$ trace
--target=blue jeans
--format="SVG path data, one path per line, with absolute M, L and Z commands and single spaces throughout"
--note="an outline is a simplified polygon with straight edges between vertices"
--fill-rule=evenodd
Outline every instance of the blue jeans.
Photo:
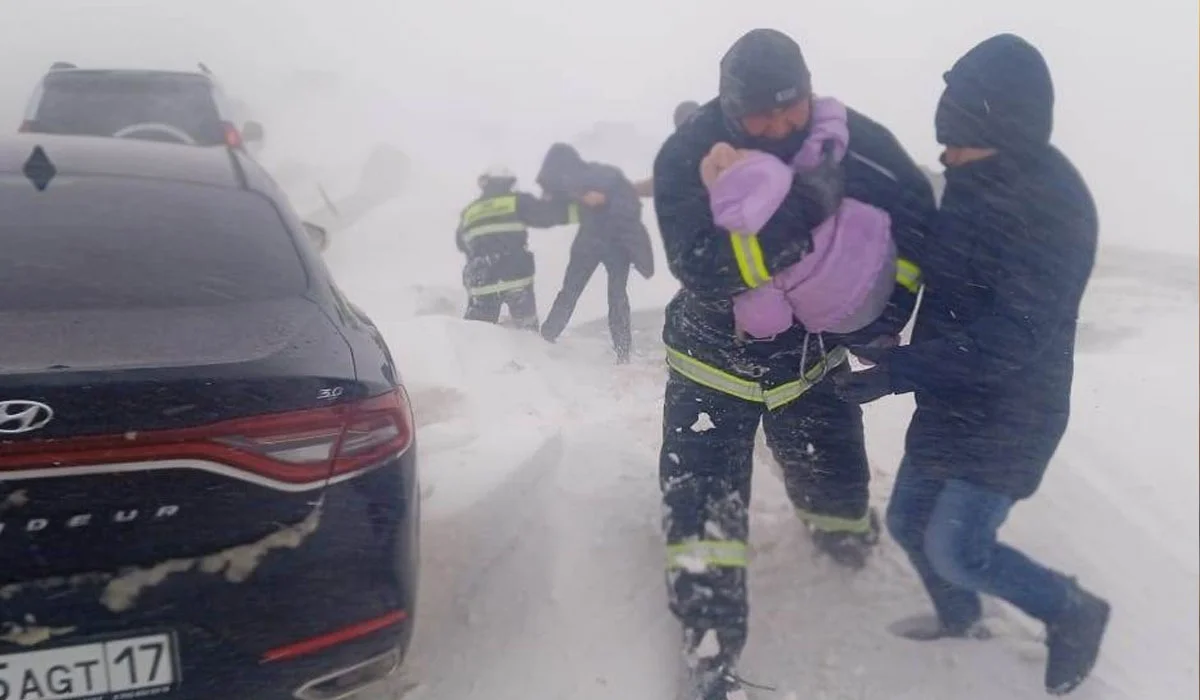
M 1033 617 L 1046 622 L 1053 621 L 1067 609 L 1074 583 L 1069 579 L 1040 565 L 1021 553 L 997 541 L 997 532 L 1013 505 L 1011 497 L 958 480 L 948 480 L 923 473 L 905 458 L 899 469 L 887 513 L 887 526 L 892 536 L 907 553 L 931 598 L 940 621 L 947 629 L 964 630 L 982 617 L 980 593 L 991 595 L 1007 601 Z

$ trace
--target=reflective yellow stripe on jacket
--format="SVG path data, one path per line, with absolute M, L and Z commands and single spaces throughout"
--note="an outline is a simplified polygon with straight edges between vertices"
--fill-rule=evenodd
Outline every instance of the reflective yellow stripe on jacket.
M 915 263 L 903 258 L 897 259 L 896 282 L 913 294 L 917 294 L 922 283 L 922 274 L 920 269 Z
M 526 225 L 520 222 L 503 223 L 485 224 L 469 228 L 464 232 L 463 237 L 464 241 L 470 241 L 482 236 L 493 234 L 508 233 L 519 233 L 527 231 Z
M 747 234 L 740 232 L 732 232 L 730 240 L 738 269 L 744 283 L 751 288 L 755 288 L 764 284 L 770 280 L 771 276 L 765 264 L 764 256 L 756 234 Z
M 482 296 L 517 290 L 532 285 L 535 279 L 531 276 L 524 278 L 475 287 L 468 288 L 468 294 L 473 297 Z
M 672 369 L 693 382 L 717 391 L 748 401 L 765 404 L 767 409 L 774 410 L 800 397 L 819 382 L 829 371 L 847 361 L 849 354 L 846 348 L 837 346 L 800 378 L 777 387 L 766 389 L 756 382 L 741 378 L 700 361 L 672 348 L 667 348 L 667 363 Z
M 465 229 L 485 219 L 503 217 L 515 215 L 517 210 L 517 197 L 513 195 L 504 195 L 478 201 L 468 206 L 462 215 L 462 224 Z
M 521 233 L 526 231 L 527 227 L 517 216 L 518 198 L 514 195 L 503 195 L 478 201 L 467 207 L 462 214 L 460 227 L 463 231 L 462 238 L 467 242 L 486 235 L 509 233 Z

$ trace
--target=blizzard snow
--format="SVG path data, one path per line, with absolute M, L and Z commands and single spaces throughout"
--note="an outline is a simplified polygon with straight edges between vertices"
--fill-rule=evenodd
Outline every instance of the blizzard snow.
M 460 265 L 447 236 L 444 247 L 419 242 L 453 218 L 423 192 L 412 192 L 335 242 L 326 255 L 348 294 L 374 316 L 388 339 L 413 397 L 419 429 L 424 501 L 422 588 L 414 648 L 396 688 L 407 700 L 670 699 L 677 663 L 676 625 L 666 611 L 656 469 L 664 368 L 660 334 L 663 306 L 675 287 L 666 273 L 634 286 L 636 357 L 630 366 L 613 366 L 604 316 L 602 277 L 598 276 L 564 337 L 553 347 L 524 331 L 458 320 L 464 298 L 454 285 Z M 1189 699 L 1197 694 L 1198 548 L 1197 404 L 1198 302 L 1195 258 L 1106 247 L 1082 312 L 1072 427 L 1038 496 L 1015 509 L 1003 536 L 1110 598 L 1116 609 L 1096 675 L 1074 695 L 1083 700 Z M 752 511 L 751 638 L 742 669 L 747 679 L 779 689 L 756 697 L 790 700 L 992 700 L 1045 697 L 1041 682 L 1045 653 L 1038 626 L 995 602 L 988 613 L 994 640 L 915 644 L 889 635 L 887 625 L 928 608 L 922 592 L 899 548 L 888 539 L 867 569 L 853 575 L 815 556 L 760 448 Z M 884 504 L 899 457 L 911 400 L 894 397 L 866 408 L 876 503 Z M 543 313 L 557 289 L 571 230 L 534 233 Z
M 974 42 L 999 31 L 1017 31 L 1041 46 L 1054 72 L 1059 100 L 1055 139 L 1077 163 L 1099 201 L 1104 249 L 1081 318 L 1072 426 L 1038 496 L 1016 508 L 1002 535 L 1042 559 L 1071 573 L 1115 603 L 1110 633 L 1094 677 L 1073 695 L 1082 700 L 1173 700 L 1197 697 L 1200 601 L 1197 229 L 1197 5 L 1168 0 L 1127 3 L 929 0 L 816 3 L 611 0 L 601 4 L 555 0 L 435 2 L 275 0 L 126 0 L 1 0 L 0 42 L 9 60 L 0 77 L 0 120 L 16 126 L 33 83 L 53 60 L 100 66 L 190 67 L 204 59 L 266 126 L 266 161 L 297 191 L 297 206 L 308 212 L 319 183 L 337 200 L 353 191 L 368 153 L 383 143 L 406 155 L 405 195 L 335 234 L 326 256 L 345 291 L 380 323 L 415 401 L 423 482 L 423 567 L 416 642 L 392 693 L 413 700 L 661 700 L 672 697 L 678 630 L 665 609 L 657 466 L 664 367 L 659 337 L 663 306 L 676 288 L 660 255 L 655 279 L 631 278 L 638 352 L 631 366 L 612 365 L 598 274 L 560 343 L 551 347 L 529 333 L 461 321 L 460 260 L 451 241 L 456 214 L 472 195 L 477 171 L 496 159 L 518 171 L 526 188 L 548 143 L 559 138 L 643 178 L 677 101 L 714 94 L 717 58 L 737 35 L 754 26 L 776 26 L 800 38 L 818 86 L 886 123 L 920 162 L 933 163 L 932 116 L 943 70 Z M 1013 611 L 992 606 L 993 640 L 915 644 L 894 638 L 887 625 L 928 608 L 916 579 L 895 544 L 886 539 L 867 570 L 852 575 L 817 559 L 761 449 L 752 506 L 751 639 L 742 671 L 749 680 L 779 688 L 760 697 L 785 700 L 1006 700 L 1043 697 L 1040 631 Z M 867 428 L 877 504 L 886 502 L 912 401 L 897 397 L 867 407 Z M 572 230 L 534 233 L 543 314 L 557 291 Z M 3 635 L 45 634 L 31 621 Z

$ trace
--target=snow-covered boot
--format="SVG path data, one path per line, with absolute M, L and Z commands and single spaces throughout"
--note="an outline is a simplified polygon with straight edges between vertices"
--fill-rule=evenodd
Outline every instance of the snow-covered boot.
M 1070 606 L 1058 619 L 1047 623 L 1047 637 L 1048 657 L 1045 678 L 1046 691 L 1052 695 L 1065 695 L 1080 685 L 1088 676 L 1096 663 L 1102 640 L 1110 615 L 1110 605 L 1104 600 L 1088 592 L 1072 582 L 1074 589 Z
M 684 700 L 750 700 L 743 687 L 745 683 L 734 672 L 737 654 L 733 649 L 741 649 L 741 635 L 735 631 L 726 631 L 725 635 L 716 629 L 685 628 L 683 632 L 685 672 L 686 677 L 680 698 Z
M 870 553 L 879 542 L 880 532 L 879 518 L 875 509 L 871 508 L 868 513 L 868 528 L 861 532 L 824 530 L 814 525 L 809 525 L 812 540 L 819 550 L 843 566 L 854 569 L 863 568 Z
M 688 684 L 683 697 L 687 700 L 750 700 L 741 681 L 732 670 L 724 666 L 705 664 L 694 669 L 689 673 Z

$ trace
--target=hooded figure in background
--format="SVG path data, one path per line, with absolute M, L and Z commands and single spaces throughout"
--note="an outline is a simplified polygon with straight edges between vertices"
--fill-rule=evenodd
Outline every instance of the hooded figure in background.
M 641 219 L 642 205 L 632 185 L 618 169 L 610 165 L 586 162 L 572 146 L 556 142 L 548 151 L 536 180 L 547 200 L 567 206 L 572 213 L 571 223 L 578 222 L 579 228 L 572 245 L 562 287 L 541 327 L 542 337 L 553 343 L 565 328 L 583 291 L 597 268 L 603 266 L 607 275 L 608 320 L 612 342 L 618 363 L 628 363 L 632 349 L 632 336 L 627 283 L 631 266 L 647 279 L 654 274 L 654 259 L 648 232 Z
M 688 700 L 731 700 L 745 697 L 736 669 L 747 636 L 747 549 L 753 454 L 760 424 L 780 470 L 800 527 L 806 527 L 817 550 L 852 571 L 863 566 L 878 540 L 879 520 L 869 504 L 869 472 L 860 407 L 839 398 L 826 377 L 848 360 L 847 347 L 895 337 L 910 319 L 919 287 L 920 247 L 935 209 L 929 182 L 887 129 L 852 109 L 844 109 L 845 152 L 812 163 L 805 152 L 822 114 L 804 58 L 796 41 L 778 31 L 757 28 L 738 39 L 721 60 L 719 97 L 702 106 L 665 141 L 654 163 L 654 205 L 668 263 L 681 288 L 667 307 L 663 337 L 670 371 L 665 390 L 660 472 L 666 540 L 668 601 L 683 627 L 683 649 L 689 668 Z M 739 330 L 735 298 L 771 285 L 774 278 L 810 257 L 843 259 L 813 233 L 852 199 L 887 215 L 898 259 L 881 312 L 872 305 L 874 319 L 855 318 L 853 333 L 840 333 L 825 326 L 808 329 L 789 312 L 768 337 L 751 337 Z M 704 173 L 727 166 L 731 169 L 752 151 L 776 160 L 782 171 L 783 194 L 749 230 L 735 233 L 718 222 Z M 836 266 L 851 281 L 881 256 L 852 254 Z M 739 188 L 738 194 L 766 196 L 762 179 L 756 187 Z
M 1057 696 L 1071 691 L 1087 677 L 1095 663 L 1109 616 L 1109 603 L 999 541 L 996 534 L 1015 502 L 1034 495 L 1068 425 L 1078 312 L 1094 264 L 1098 232 L 1097 212 L 1085 182 L 1067 158 L 1051 144 L 1054 92 L 1049 69 L 1040 53 L 1020 37 L 998 34 L 974 47 L 947 72 L 935 119 L 938 142 L 945 146 L 946 186 L 924 260 L 926 288 L 909 346 L 855 353 L 876 364 L 869 370 L 837 376 L 840 395 L 862 404 L 893 393 L 915 393 L 916 406 L 887 514 L 887 527 L 909 556 L 932 601 L 936 615 L 903 633 L 919 640 L 976 634 L 982 614 L 980 593 L 999 597 L 1047 625 L 1046 691 Z

